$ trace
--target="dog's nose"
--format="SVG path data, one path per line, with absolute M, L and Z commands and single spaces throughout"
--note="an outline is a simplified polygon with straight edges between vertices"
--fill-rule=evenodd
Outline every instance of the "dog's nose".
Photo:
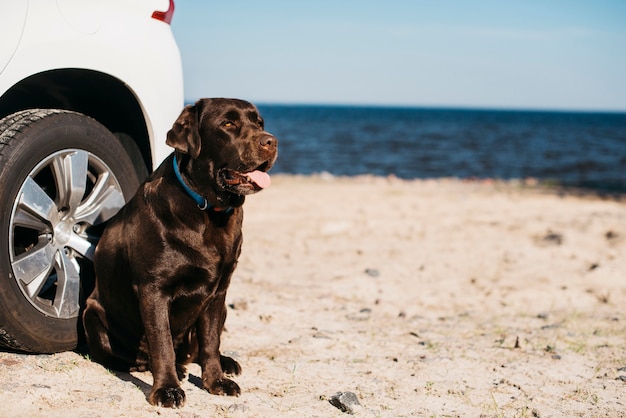
M 277 142 L 276 138 L 270 135 L 265 135 L 261 137 L 260 141 L 260 145 L 265 148 L 271 148 L 276 147 Z

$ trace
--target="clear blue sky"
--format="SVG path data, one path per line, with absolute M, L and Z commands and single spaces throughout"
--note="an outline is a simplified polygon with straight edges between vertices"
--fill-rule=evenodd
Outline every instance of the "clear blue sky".
M 265 1 L 261 0 L 177 0 L 172 28 L 180 48 L 184 67 L 186 100 L 192 101 L 200 97 L 239 97 L 259 103 L 352 104 L 599 110 L 626 110 L 626 0 L 378 0 Z

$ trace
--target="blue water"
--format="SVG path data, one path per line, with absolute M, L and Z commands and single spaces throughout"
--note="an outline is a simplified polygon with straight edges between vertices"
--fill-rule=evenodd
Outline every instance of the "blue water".
M 384 176 L 392 174 L 401 178 L 431 178 L 444 177 L 516 179 L 533 178 L 552 181 L 563 185 L 615 192 L 626 192 L 626 113 L 601 113 L 470 110 L 449 109 L 324 106 L 259 105 L 259 109 L 266 121 L 266 129 L 279 138 L 279 157 L 272 173 L 308 174 L 326 172 L 338 175 L 376 174 Z

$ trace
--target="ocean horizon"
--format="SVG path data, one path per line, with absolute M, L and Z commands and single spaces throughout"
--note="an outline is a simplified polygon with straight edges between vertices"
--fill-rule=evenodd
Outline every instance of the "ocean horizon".
M 505 109 L 371 105 L 271 104 L 256 104 L 265 120 L 266 129 L 279 139 L 279 157 L 271 173 L 302 174 L 328 173 L 340 176 L 373 175 L 415 179 L 454 177 L 462 179 L 533 179 L 567 187 L 585 188 L 601 192 L 626 193 L 626 112 L 610 111 Z

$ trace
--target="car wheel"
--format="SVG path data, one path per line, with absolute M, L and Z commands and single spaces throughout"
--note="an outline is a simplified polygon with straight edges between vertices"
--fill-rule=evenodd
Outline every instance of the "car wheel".
M 134 193 L 139 183 L 133 163 L 117 138 L 100 123 L 84 115 L 69 111 L 49 109 L 32 109 L 15 113 L 0 120 L 0 344 L 21 351 L 51 353 L 75 348 L 82 333 L 78 319 L 85 299 L 93 287 L 93 253 L 104 223 L 115 214 Z

